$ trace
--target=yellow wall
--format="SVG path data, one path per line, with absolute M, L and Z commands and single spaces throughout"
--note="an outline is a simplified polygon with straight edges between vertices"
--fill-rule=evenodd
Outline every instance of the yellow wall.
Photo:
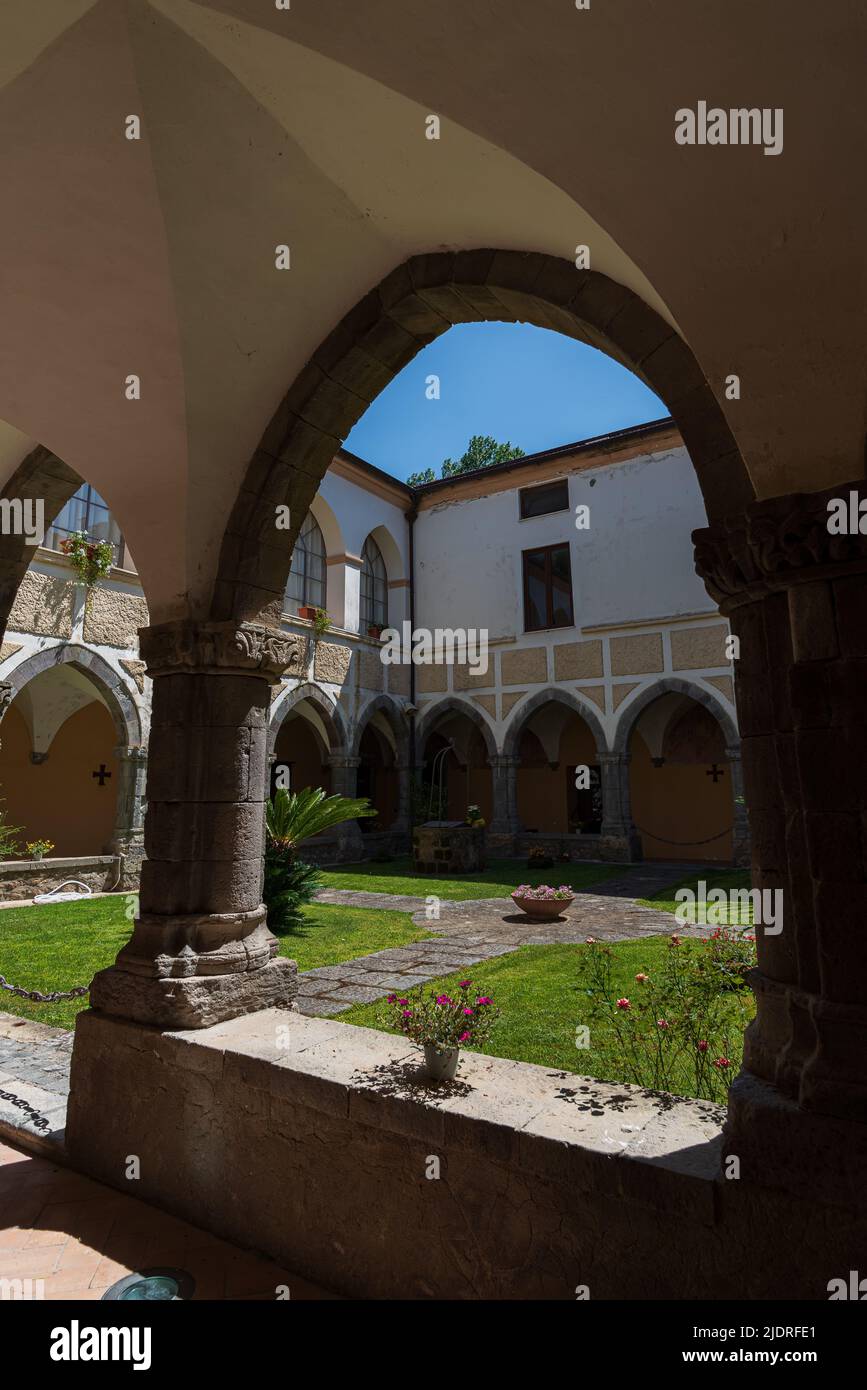
M 292 764 L 291 779 L 291 790 L 298 791 L 310 787 L 321 787 L 330 793 L 331 783 L 331 770 L 323 760 L 325 755 L 319 736 L 310 724 L 300 715 L 286 720 L 280 728 L 275 743 L 276 763 L 285 762 Z
M 522 738 L 519 747 L 522 764 L 517 771 L 517 804 L 519 820 L 526 829 L 552 833 L 567 833 L 569 799 L 568 768 L 585 764 L 592 767 L 598 761 L 594 739 L 587 725 L 577 716 L 564 728 L 559 745 L 559 766 L 552 770 L 537 739 L 531 734 Z
M 709 763 L 665 763 L 659 768 L 653 766 L 650 755 L 641 736 L 636 731 L 630 743 L 631 760 L 630 773 L 632 816 L 636 825 L 673 841 L 700 841 L 732 825 L 734 807 L 729 766 L 717 759 L 718 765 L 723 768 L 723 777 L 715 783 L 707 774 Z M 642 834 L 643 853 L 646 859 L 730 861 L 732 856 L 731 832 L 707 844 L 669 844 Z
M 116 819 L 118 768 L 113 750 L 117 743 L 117 733 L 107 709 L 96 701 L 74 713 L 59 729 L 51 745 L 46 762 L 36 766 L 30 762 L 31 743 L 27 724 L 13 703 L 0 726 L 0 790 L 8 823 L 22 827 L 17 839 L 23 850 L 24 841 L 42 838 L 54 841 L 53 857 L 104 853 L 112 837 Z M 101 786 L 91 774 L 103 763 L 112 776 Z

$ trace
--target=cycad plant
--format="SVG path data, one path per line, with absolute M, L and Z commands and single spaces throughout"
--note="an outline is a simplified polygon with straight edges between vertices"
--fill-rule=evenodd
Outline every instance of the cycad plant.
M 266 848 L 263 898 L 267 909 L 269 928 L 279 934 L 295 930 L 301 919 L 301 907 L 312 899 L 320 886 L 316 868 L 296 858 L 298 844 L 322 831 L 351 819 L 376 814 L 369 801 L 326 794 L 323 788 L 307 788 L 295 793 L 278 788 L 266 807 Z

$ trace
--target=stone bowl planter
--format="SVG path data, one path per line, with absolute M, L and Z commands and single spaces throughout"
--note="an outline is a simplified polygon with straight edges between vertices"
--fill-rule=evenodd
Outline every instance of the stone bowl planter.
M 511 896 L 516 905 L 529 917 L 535 920 L 548 921 L 555 921 L 569 906 L 574 900 L 574 896 L 547 900 L 524 897 L 520 897 L 513 892 Z
M 457 1071 L 460 1055 L 460 1049 L 456 1047 L 439 1048 L 436 1044 L 425 1044 L 423 1049 L 425 1073 L 431 1080 L 454 1080 Z

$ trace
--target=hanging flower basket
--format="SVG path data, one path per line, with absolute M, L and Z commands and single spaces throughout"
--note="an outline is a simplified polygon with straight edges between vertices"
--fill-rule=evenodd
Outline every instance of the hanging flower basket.
M 89 589 L 94 586 L 109 573 L 114 562 L 114 547 L 110 542 L 94 540 L 82 531 L 72 533 L 59 543 L 61 550 L 69 558 L 77 576 L 77 581 Z

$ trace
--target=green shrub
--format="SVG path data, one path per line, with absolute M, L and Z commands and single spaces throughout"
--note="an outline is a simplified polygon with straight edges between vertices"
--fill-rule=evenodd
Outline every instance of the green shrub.
M 282 847 L 269 843 L 266 847 L 264 863 L 264 882 L 263 897 L 267 910 L 268 928 L 278 936 L 296 930 L 302 918 L 301 908 L 312 900 L 322 886 L 317 867 L 295 859 L 293 853 Z
M 755 964 L 755 941 L 752 935 L 723 941 L 718 933 L 709 939 L 686 941 L 676 933 L 671 936 L 661 968 L 635 974 L 635 986 L 620 997 L 612 982 L 612 949 L 589 937 L 579 957 L 579 981 L 588 996 L 591 1035 L 594 1021 L 604 1025 L 606 1032 L 615 1039 L 617 1076 L 609 1079 L 622 1079 L 650 1089 L 686 1094 L 725 1104 L 731 1080 L 739 1068 L 743 1049 L 743 1030 L 751 1015 L 750 994 L 744 983 L 744 973 Z

